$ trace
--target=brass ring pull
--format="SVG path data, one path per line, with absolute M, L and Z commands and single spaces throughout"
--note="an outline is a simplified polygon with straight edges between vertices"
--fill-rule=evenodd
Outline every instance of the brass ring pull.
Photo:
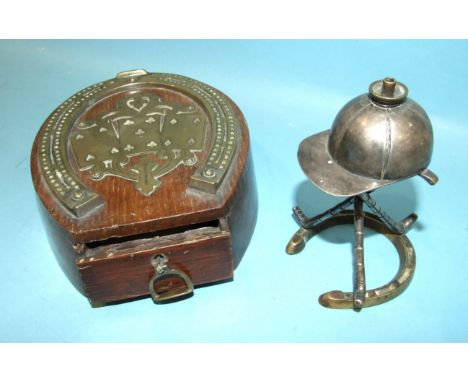
M 193 292 L 193 284 L 189 276 L 182 271 L 173 269 L 168 266 L 168 258 L 163 254 L 158 254 L 153 257 L 151 261 L 152 266 L 155 268 L 155 273 L 149 282 L 149 290 L 152 298 L 155 303 L 162 303 L 169 302 L 173 300 L 178 300 L 184 297 L 189 297 Z
M 388 301 L 400 295 L 407 287 L 411 281 L 414 274 L 416 261 L 414 248 L 406 235 L 392 232 L 376 215 L 366 212 L 364 215 L 364 225 L 376 231 L 385 235 L 392 243 L 395 247 L 400 257 L 400 266 L 398 271 L 394 278 L 388 283 L 378 288 L 366 291 L 362 307 L 368 307 L 380 304 Z M 333 216 L 311 229 L 300 228 L 293 236 L 286 247 L 286 252 L 291 255 L 299 253 L 304 249 L 307 242 L 315 235 L 326 229 L 337 225 L 346 224 L 353 224 L 354 220 L 354 211 L 345 210 L 337 215 Z M 331 308 L 344 308 L 350 309 L 355 308 L 354 301 L 354 294 L 351 292 L 335 291 L 323 293 L 319 299 L 320 305 Z

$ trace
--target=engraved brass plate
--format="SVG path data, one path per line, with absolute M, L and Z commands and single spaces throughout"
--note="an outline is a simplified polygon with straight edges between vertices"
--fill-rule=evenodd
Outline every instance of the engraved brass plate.
M 228 98 L 210 86 L 186 77 L 171 74 L 149 73 L 141 70 L 120 73 L 116 78 L 90 86 L 71 97 L 55 110 L 46 122 L 41 138 L 40 153 L 40 166 L 49 187 L 65 208 L 78 218 L 103 204 L 102 198 L 79 179 L 71 167 L 69 155 L 72 153 L 80 171 L 89 171 L 92 179 L 98 181 L 107 176 L 117 176 L 135 183 L 135 188 L 145 196 L 155 195 L 163 176 L 181 165 L 197 167 L 188 186 L 206 192 L 215 193 L 221 184 L 232 162 L 240 132 L 239 122 Z M 204 110 L 211 125 L 211 140 L 204 145 L 206 117 L 194 107 L 161 101 L 155 94 L 145 90 L 152 87 L 164 88 L 183 93 Z M 92 120 L 80 120 L 83 115 L 103 99 L 123 92 L 127 93 L 114 109 Z M 197 153 L 207 150 L 207 155 L 203 161 L 198 161 Z
M 135 188 L 146 196 L 151 195 L 161 183 L 160 178 L 182 164 L 189 166 L 195 165 L 198 160 L 196 153 L 202 151 L 205 132 L 205 117 L 192 106 L 183 107 L 162 102 L 158 96 L 150 93 L 138 92 L 129 95 L 120 101 L 116 109 L 106 113 L 91 121 L 81 121 L 74 126 L 70 135 L 70 143 L 81 171 L 91 170 L 91 179 L 98 181 L 109 175 L 123 178 L 135 182 Z

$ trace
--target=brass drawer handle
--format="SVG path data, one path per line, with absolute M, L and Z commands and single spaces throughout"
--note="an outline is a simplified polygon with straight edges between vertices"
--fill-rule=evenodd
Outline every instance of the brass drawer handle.
M 183 297 L 189 297 L 193 292 L 193 284 L 189 276 L 182 271 L 173 269 L 168 266 L 168 258 L 163 254 L 158 254 L 153 257 L 151 261 L 152 266 L 155 268 L 155 273 L 149 282 L 149 290 L 154 303 L 163 303 L 182 298 Z M 176 286 L 174 286 L 174 281 L 179 281 Z M 162 284 L 158 288 L 158 284 Z M 182 280 L 182 285 L 179 284 Z

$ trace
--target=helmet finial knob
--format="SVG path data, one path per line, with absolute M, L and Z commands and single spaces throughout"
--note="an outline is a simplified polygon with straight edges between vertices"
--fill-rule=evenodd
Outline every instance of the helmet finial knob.
M 405 102 L 406 98 L 408 94 L 408 89 L 405 85 L 400 82 L 396 81 L 394 77 L 387 77 L 382 80 L 376 81 L 371 84 L 369 88 L 369 91 L 371 99 L 383 106 L 394 106 Z
M 395 79 L 391 77 L 386 77 L 383 81 L 382 86 L 381 95 L 387 97 L 392 97 L 395 95 L 394 94 L 396 83 Z

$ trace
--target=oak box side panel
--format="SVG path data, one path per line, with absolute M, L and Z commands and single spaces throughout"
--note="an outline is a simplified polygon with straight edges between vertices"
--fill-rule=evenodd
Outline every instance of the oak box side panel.
M 85 294 L 82 280 L 76 265 L 76 261 L 79 255 L 78 253 L 80 249 L 85 247 L 81 244 L 73 244 L 70 234 L 61 227 L 57 223 L 44 207 L 40 200 L 38 200 L 39 210 L 44 227 L 45 228 L 49 243 L 56 259 L 60 267 L 72 284 L 80 293 Z
M 234 259 L 234 268 L 237 268 L 251 240 L 256 224 L 258 209 L 258 200 L 253 163 L 249 150 L 247 162 L 235 193 L 229 203 L 227 209 L 226 219 L 232 236 L 232 248 Z

